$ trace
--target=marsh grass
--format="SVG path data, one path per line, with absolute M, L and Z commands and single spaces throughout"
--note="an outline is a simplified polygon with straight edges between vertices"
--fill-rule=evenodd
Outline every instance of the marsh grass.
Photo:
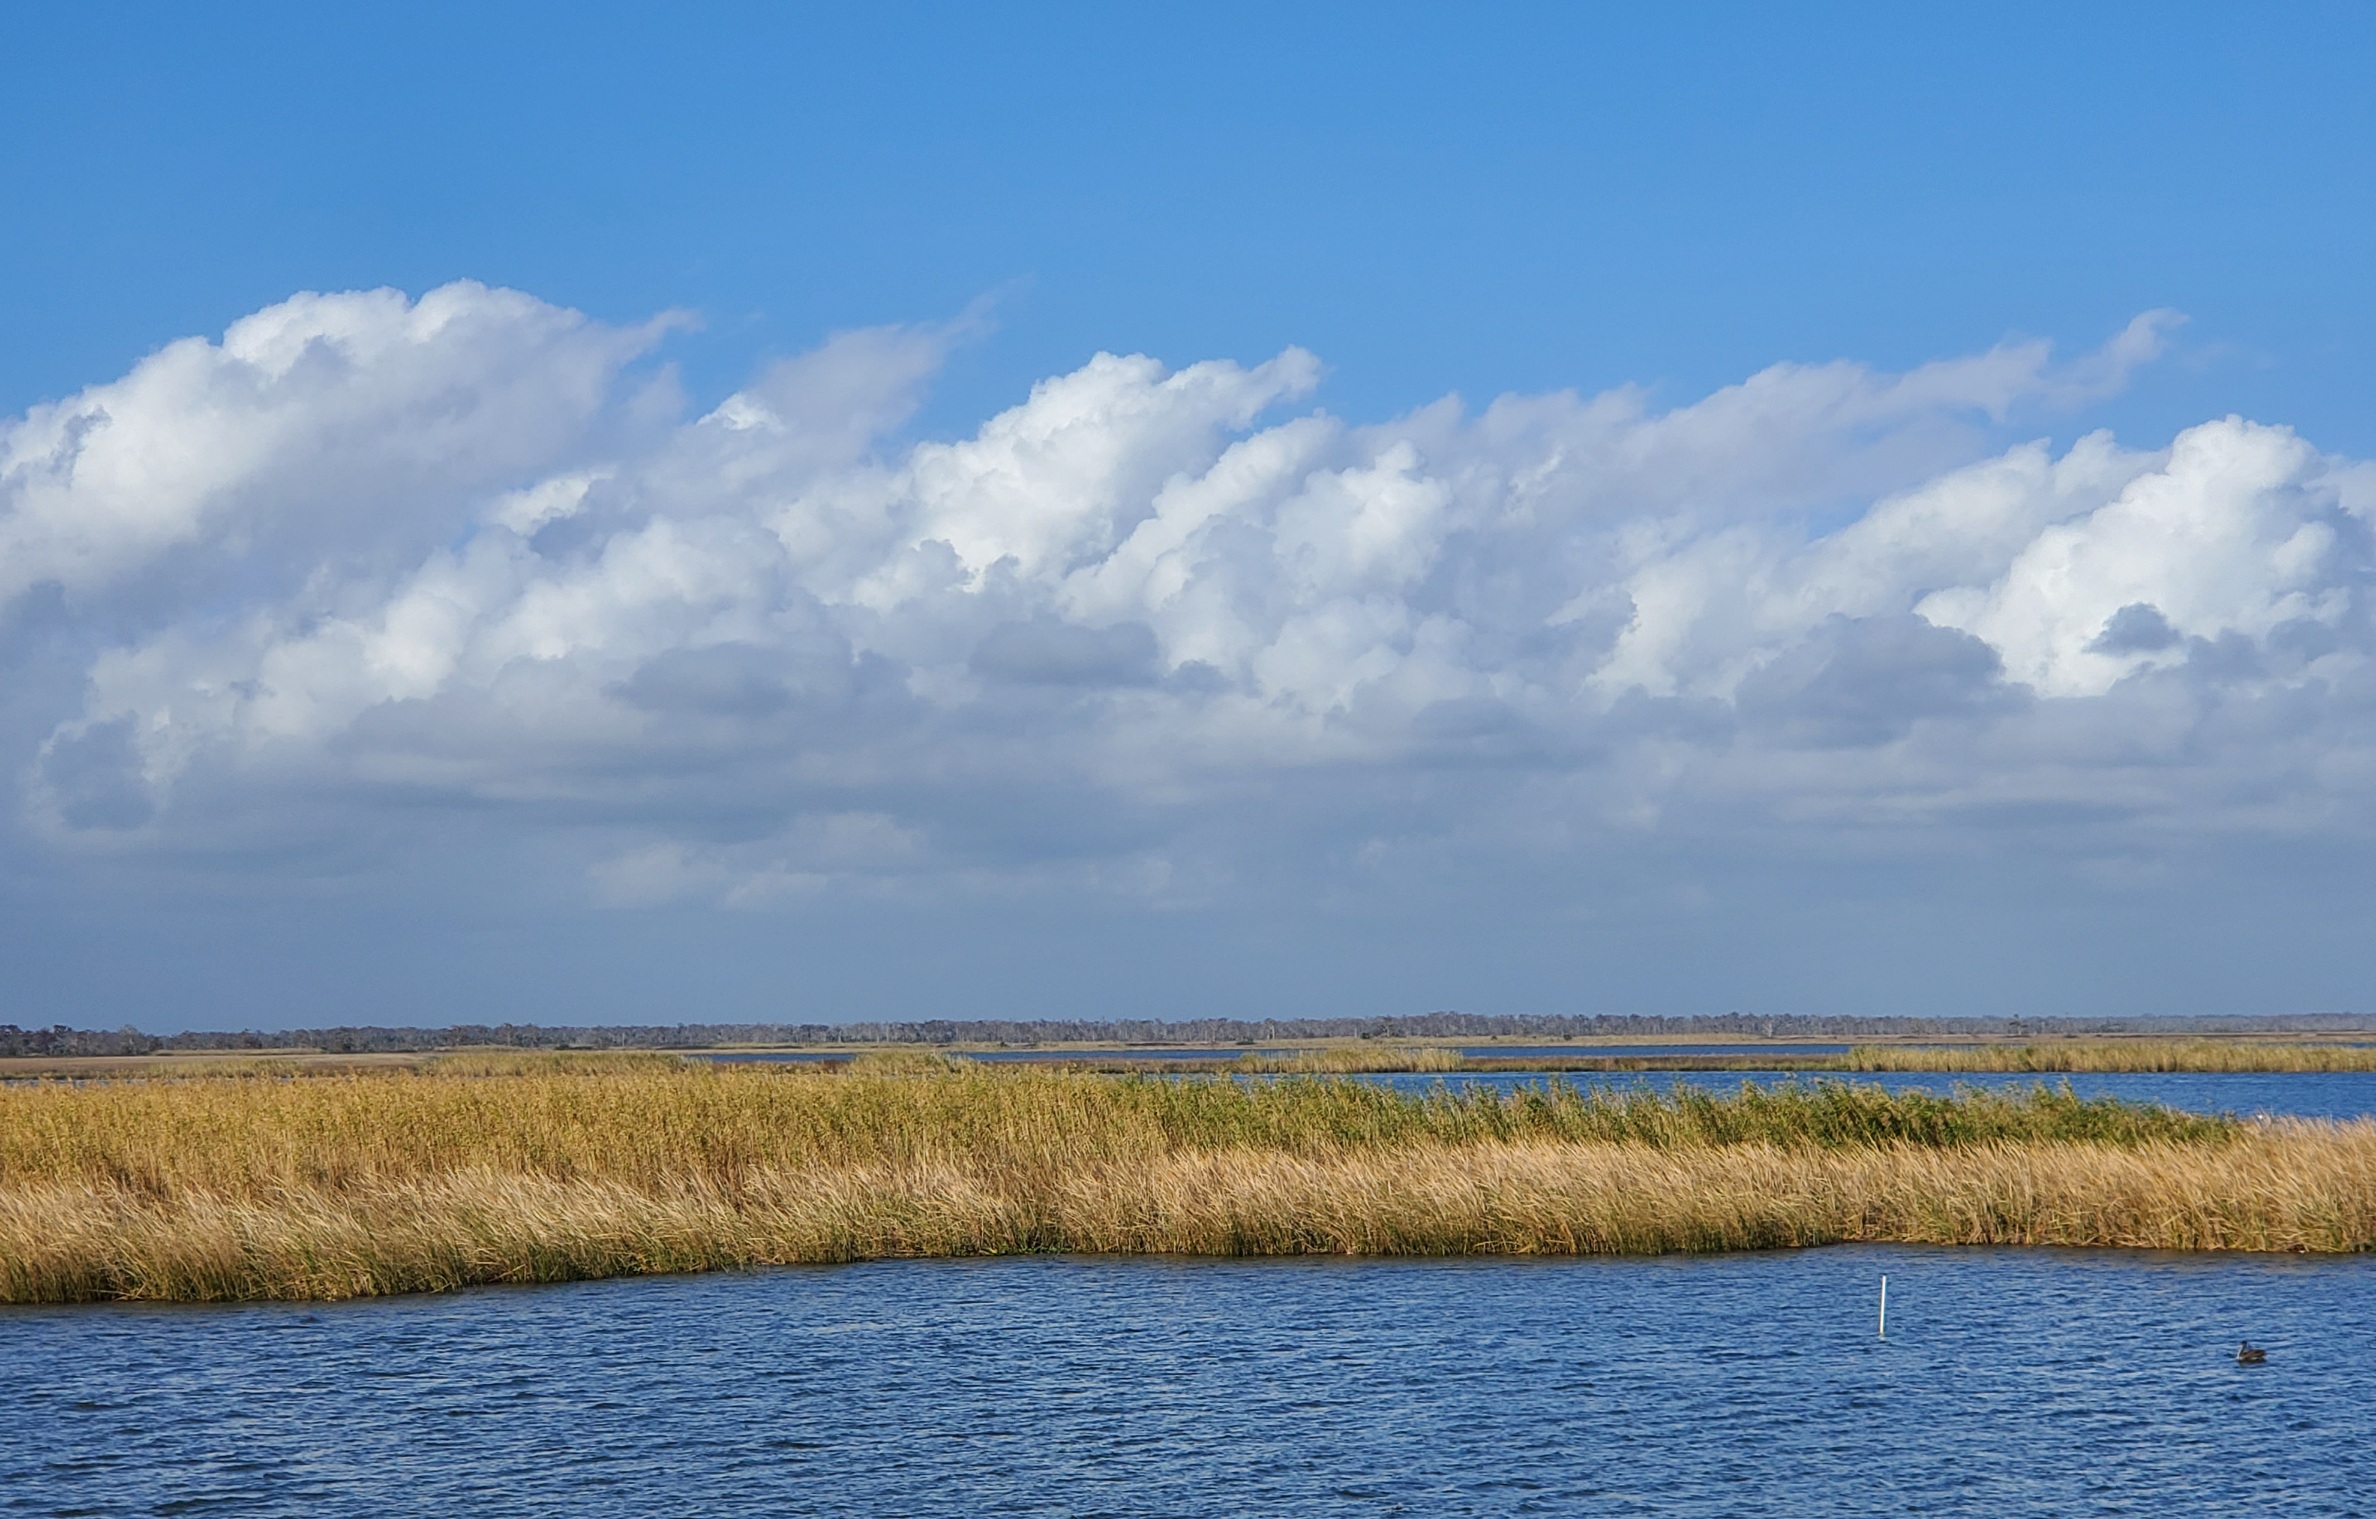
M 498 1077 L 644 1073 L 661 1073 L 683 1068 L 687 1063 L 681 1056 L 663 1052 L 634 1051 L 522 1050 L 491 1048 L 431 1054 L 418 1058 L 414 1068 L 426 1075 L 453 1077 Z
M 2376 1072 L 2376 1047 L 2239 1040 L 2137 1040 L 2074 1040 L 2016 1045 L 1906 1046 L 1859 1045 L 1840 1063 L 1845 1069 L 1870 1072 L 1903 1071 L 2033 1073 L 2203 1073 Z
M 1444 1073 L 1461 1070 L 1466 1063 L 1460 1050 L 1429 1047 L 1346 1045 L 1287 1052 L 1253 1052 L 1238 1058 L 1229 1068 L 1240 1073 L 1277 1074 Z
M 2376 1244 L 2376 1126 L 2247 1124 L 2039 1089 L 2018 1093 L 1898 1094 L 1833 1080 L 1734 1092 L 1587 1089 L 1551 1081 L 1515 1092 L 1398 1093 L 1377 1084 L 1316 1077 L 1125 1078 L 902 1060 L 833 1071 L 583 1061 L 541 1068 L 16 1087 L 0 1093 L 0 1299 L 337 1297 L 468 1285 L 878 1257 L 1061 1251 L 1216 1254 L 1657 1252 L 1882 1240 L 2352 1251 Z

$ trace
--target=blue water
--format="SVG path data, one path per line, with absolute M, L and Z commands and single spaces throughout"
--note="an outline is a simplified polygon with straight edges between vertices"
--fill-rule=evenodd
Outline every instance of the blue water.
M 2376 1116 L 2376 1072 L 2332 1073 L 2239 1073 L 2015 1075 L 1988 1073 L 1890 1073 L 1692 1072 L 1652 1071 L 1613 1074 L 1469 1073 L 1371 1076 L 1359 1077 L 1406 1091 L 1425 1092 L 1441 1082 L 1455 1087 L 1482 1086 L 1501 1091 L 1558 1080 L 1623 1090 L 1639 1085 L 1664 1093 L 1680 1082 L 1717 1092 L 1735 1091 L 1745 1081 L 1762 1085 L 1823 1080 L 1848 1080 L 1892 1089 L 1948 1093 L 1958 1086 L 2024 1090 L 2043 1082 L 2056 1086 L 2067 1080 L 2082 1097 L 2110 1096 L 2201 1112 L 2345 1119 Z
M 1702 1044 L 1648 1043 L 1624 1045 L 1460 1046 L 1461 1053 L 1472 1058 L 1531 1058 L 1583 1056 L 1597 1058 L 1666 1058 L 1696 1056 L 1725 1057 L 1777 1054 L 1774 1044 Z M 1285 1056 L 1302 1052 L 1291 1048 L 1206 1047 L 1113 1047 L 1089 1049 L 1003 1049 L 963 1051 L 965 1059 L 995 1062 L 1095 1060 L 1196 1060 L 1233 1059 L 1242 1055 Z M 853 1051 L 726 1051 L 695 1054 L 692 1058 L 718 1063 L 811 1063 L 848 1058 Z M 1779 1052 L 1805 1056 L 1842 1055 L 1852 1047 L 1846 1044 L 1791 1045 Z
M 1234 1059 L 1246 1053 L 1283 1054 L 1291 1051 L 1204 1047 L 1158 1048 L 1109 1047 L 1105 1048 L 1057 1049 L 1024 1048 L 955 1051 L 963 1059 L 988 1062 L 1054 1062 L 1084 1060 L 1212 1061 Z M 814 1063 L 846 1060 L 866 1051 L 861 1047 L 836 1050 L 789 1051 L 750 1051 L 738 1050 L 693 1053 L 688 1058 L 719 1064 L 784 1063 Z
M 1856 1247 L 1656 1260 L 1155 1262 L 1066 1259 L 901 1263 L 582 1284 L 343 1305 L 0 1310 L 0 1513 L 34 1515 L 741 1515 L 2370 1514 L 2376 1487 L 2376 1260 Z M 1890 1341 L 1874 1339 L 1875 1289 L 1890 1275 Z M 2238 1367 L 2231 1352 L 2245 1335 L 2270 1347 L 2266 1367 Z

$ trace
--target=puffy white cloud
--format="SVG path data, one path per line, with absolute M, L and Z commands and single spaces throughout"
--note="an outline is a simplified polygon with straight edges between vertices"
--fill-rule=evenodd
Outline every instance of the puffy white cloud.
M 2015 677 L 2050 695 L 2098 696 L 2141 667 L 2183 663 L 2182 639 L 2239 636 L 2258 645 L 2284 624 L 2301 624 L 2313 639 L 2337 630 L 2354 612 L 2354 590 L 2369 568 L 2364 526 L 2345 506 L 2337 475 L 2292 433 L 2231 418 L 2183 433 L 2160 464 L 2129 481 L 2114 499 L 2079 516 L 2042 528 L 1993 583 L 1942 588 L 1917 608 L 1940 625 L 1965 628 L 2002 650 Z
M 463 283 L 436 289 L 414 303 L 395 291 L 299 296 L 235 323 L 218 343 L 186 338 L 153 354 L 122 379 L 38 409 L 0 429 L 0 604 L 45 581 L 83 597 L 148 567 L 174 550 L 201 544 L 273 558 L 334 554 L 364 544 L 406 542 L 478 492 L 543 471 L 579 443 L 590 424 L 615 402 L 620 368 L 652 345 L 665 324 L 615 331 L 517 293 Z
M 2156 450 L 2004 441 L 2011 419 L 2107 394 L 2162 341 L 2159 313 L 2072 365 L 2029 343 L 1890 376 L 1847 363 L 1782 367 L 1665 411 L 1636 391 L 1443 402 L 1374 426 L 1307 409 L 1319 365 L 1295 349 L 1255 366 L 1098 355 L 957 440 L 891 444 L 951 334 L 917 328 L 843 335 L 689 422 L 631 368 L 657 331 L 612 329 L 515 293 L 458 284 L 409 302 L 391 292 L 298 298 L 8 426 L 0 442 L 0 603 L 51 584 L 90 641 L 81 701 L 19 738 L 25 813 L 57 848 L 241 843 L 260 828 L 334 834 L 386 806 L 469 808 L 503 832 L 582 834 L 602 900 L 798 901 L 822 889 L 1041 880 L 1160 897 L 1215 890 L 1267 858 L 1390 861 L 1412 841 L 1527 857 L 1667 831 L 1715 841 L 1798 827 L 1879 832 L 1917 849 L 2076 806 L 2109 852 L 2193 828 L 2272 832 L 2370 822 L 2368 578 L 2376 477 L 2277 428 L 2214 420 Z M 173 587 L 228 562 L 253 567 L 196 598 Z

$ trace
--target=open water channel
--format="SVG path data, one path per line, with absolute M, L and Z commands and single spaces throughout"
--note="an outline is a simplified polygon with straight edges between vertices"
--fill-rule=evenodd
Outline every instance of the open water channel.
M 564 1285 L 346 1304 L 0 1309 L 0 1515 L 1548 1514 L 2376 1514 L 2376 1259 L 1838 1246 L 1810 1251 L 1631 1260 L 1211 1261 L 1060 1259 L 890 1263 Z M 2154 1081 L 2214 1083 L 2197 1108 L 2367 1111 L 2376 1079 L 2287 1077 L 2077 1077 L 2132 1096 Z M 2266 1366 L 2238 1366 L 2233 1350 L 2246 1336 L 2270 1349 Z M 1889 1337 L 1874 1333 L 1882 1274 L 1889 1275 Z

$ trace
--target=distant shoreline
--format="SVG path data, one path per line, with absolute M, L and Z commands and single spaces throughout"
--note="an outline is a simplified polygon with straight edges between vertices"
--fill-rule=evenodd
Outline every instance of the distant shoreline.
M 1913 1038 L 1855 1043 L 1816 1039 L 1753 1041 L 1715 1036 L 1658 1041 L 1667 1049 L 1615 1037 L 1499 1051 L 1493 1041 L 1465 1041 L 1456 1046 L 1410 1041 L 1347 1040 L 1134 1048 L 1085 1045 L 1016 1046 L 849 1044 L 689 1048 L 618 1047 L 608 1053 L 663 1055 L 691 1061 L 843 1064 L 873 1054 L 911 1052 L 1127 1074 L 1468 1072 L 1606 1074 L 1658 1071 L 1855 1073 L 1918 1072 L 2025 1073 L 2322 1073 L 2376 1071 L 2376 1035 L 2337 1033 L 2320 1038 L 2260 1036 L 2025 1038 L 1943 1042 Z M 515 1047 L 495 1045 L 384 1052 L 345 1052 L 303 1047 L 117 1055 L 0 1056 L 0 1080 L 151 1077 L 267 1069 L 307 1072 L 417 1069 L 456 1055 L 520 1053 Z M 1693 1045 L 1722 1046 L 1700 1054 Z
M 2376 1015 L 2349 1012 L 2205 1018 L 2068 1018 L 1781 1015 L 1494 1015 L 1443 1012 L 1364 1018 L 1017 1019 L 935 1019 L 807 1023 L 683 1023 L 668 1025 L 453 1024 L 442 1027 L 349 1025 L 273 1030 L 198 1030 L 159 1035 L 135 1029 L 26 1028 L 0 1022 L 0 1058 L 76 1058 L 138 1055 L 309 1052 L 331 1055 L 417 1054 L 468 1049 L 848 1052 L 909 1046 L 957 1052 L 1163 1049 L 1193 1046 L 1221 1053 L 1348 1045 L 1465 1047 L 1750 1044 L 1766 1046 L 2159 1039 L 2376 1040 Z

